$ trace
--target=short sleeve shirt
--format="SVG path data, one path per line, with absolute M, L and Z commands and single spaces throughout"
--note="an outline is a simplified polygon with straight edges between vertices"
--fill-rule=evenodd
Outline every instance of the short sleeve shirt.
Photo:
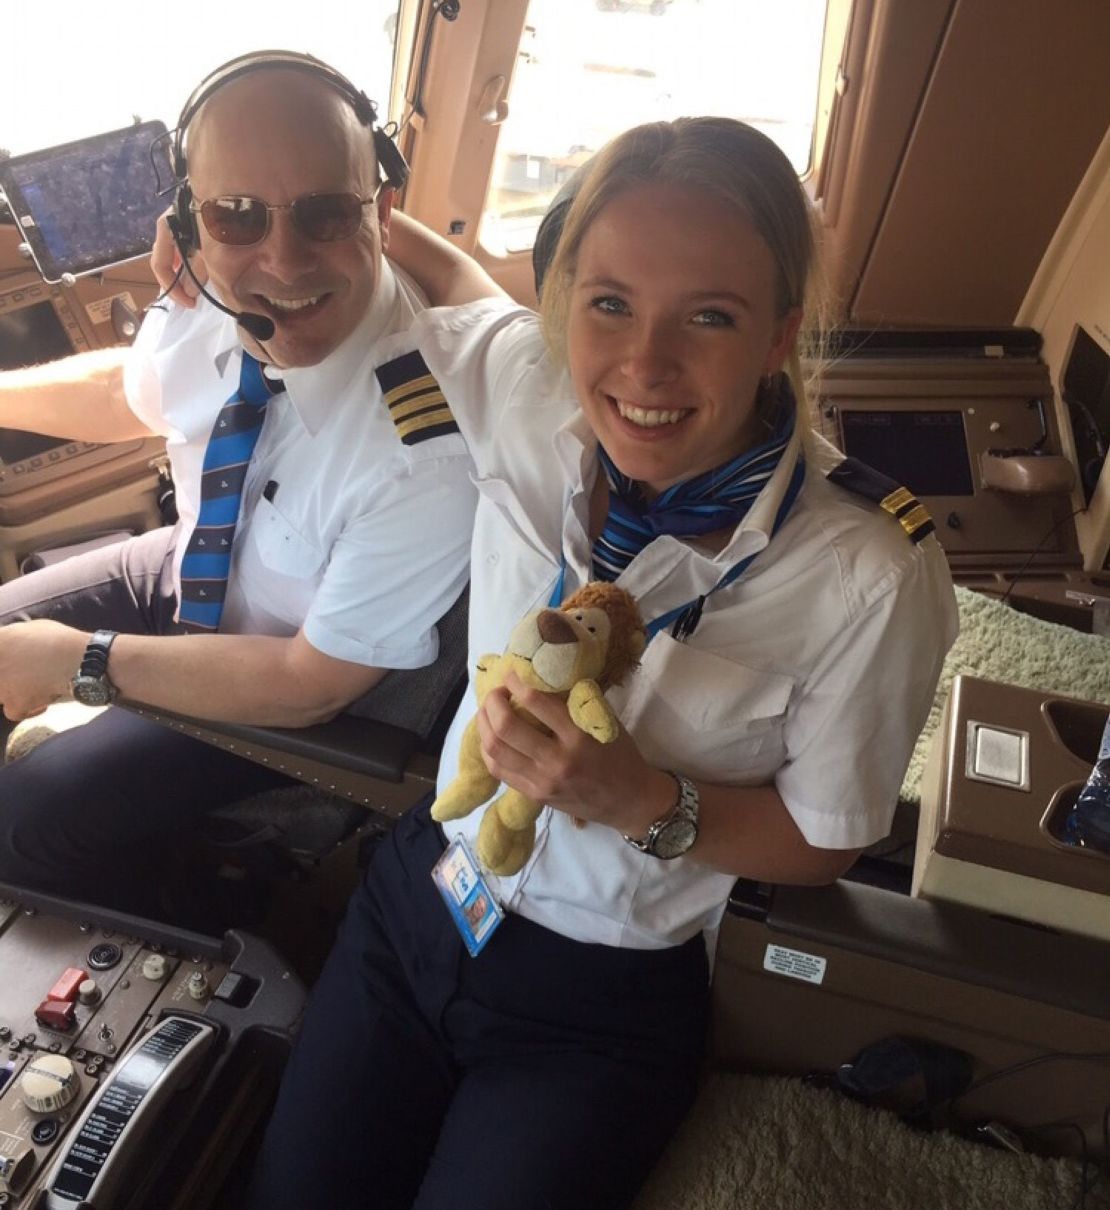
M 722 551 L 711 554 L 667 535 L 652 542 L 618 578 L 650 620 L 709 591 L 732 566 L 751 553 L 758 556 L 739 580 L 709 598 L 695 634 L 681 642 L 662 631 L 650 642 L 639 670 L 607 696 L 648 762 L 727 787 L 774 785 L 808 843 L 835 850 L 866 846 L 887 834 L 906 764 L 931 703 L 941 664 L 958 628 L 954 597 L 943 551 L 933 536 L 914 545 L 897 522 L 872 504 L 830 483 L 822 472 L 840 456 L 819 443 L 807 453 L 804 487 L 785 521 L 770 539 L 775 514 L 802 448 L 797 433 L 780 465 Z M 479 497 L 472 559 L 470 659 L 501 651 L 520 616 L 547 603 L 563 567 L 567 594 L 591 577 L 587 503 L 597 474 L 596 441 L 577 407 L 566 376 L 550 365 L 534 315 L 496 299 L 461 308 L 428 311 L 404 339 L 416 343 L 446 394 L 470 401 L 457 416 L 475 459 Z M 499 880 L 499 893 L 509 909 L 579 940 L 649 949 L 675 944 L 718 924 L 734 879 L 683 857 L 665 863 L 635 850 L 614 830 L 594 823 L 578 829 L 566 813 L 543 809 L 533 855 L 519 875 Z M 448 734 L 440 769 L 441 789 L 455 772 L 462 729 L 477 707 L 471 691 Z M 483 808 L 444 829 L 475 839 Z
M 408 327 L 424 305 L 414 287 L 386 264 L 367 315 L 341 346 L 316 366 L 283 371 L 284 390 L 271 399 L 245 481 L 221 632 L 289 636 L 301 629 L 314 648 L 335 658 L 374 667 L 415 668 L 433 661 L 437 652 L 436 624 L 465 586 L 475 497 L 465 445 L 456 430 L 406 444 L 392 421 L 374 372 L 378 344 Z M 199 510 L 202 464 L 215 417 L 237 388 L 242 354 L 234 322 L 201 300 L 193 312 L 175 307 L 150 313 L 134 347 L 124 378 L 129 404 L 149 428 L 165 436 L 175 483 L 182 536 L 176 552 L 175 576 Z

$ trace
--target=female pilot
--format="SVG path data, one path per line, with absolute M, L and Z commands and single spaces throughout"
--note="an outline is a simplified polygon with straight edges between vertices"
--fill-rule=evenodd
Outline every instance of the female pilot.
M 541 318 L 509 302 L 473 262 L 408 222 L 395 221 L 390 252 L 445 308 L 426 311 L 388 353 L 378 377 L 442 393 L 473 454 L 480 497 L 472 555 L 471 655 L 502 650 L 517 619 L 595 579 L 615 580 L 636 597 L 652 635 L 638 671 L 609 697 L 624 727 L 615 744 L 600 746 L 573 726 L 562 704 L 513 684 L 521 703 L 551 730 L 545 736 L 515 717 L 506 690 L 492 692 L 479 714 L 484 759 L 494 776 L 543 803 L 533 855 L 515 876 L 483 876 L 503 915 L 479 954 L 470 956 L 433 881 L 432 868 L 459 836 L 473 849 L 482 811 L 440 827 L 418 806 L 378 849 L 315 991 L 263 1149 L 255 1205 L 604 1210 L 627 1206 L 693 1100 L 703 1051 L 712 941 L 736 876 L 787 884 L 831 882 L 888 830 L 902 775 L 958 623 L 942 548 L 827 476 L 840 458 L 809 431 L 798 351 L 815 254 L 809 207 L 788 160 L 763 134 L 733 120 L 700 118 L 642 126 L 619 137 L 594 158 L 571 206 L 543 288 Z M 468 696 L 443 750 L 441 784 L 454 774 L 461 728 L 477 707 Z

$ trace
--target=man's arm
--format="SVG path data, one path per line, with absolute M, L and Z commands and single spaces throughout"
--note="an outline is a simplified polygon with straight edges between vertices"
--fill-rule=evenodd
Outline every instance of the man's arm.
M 434 306 L 458 305 L 488 297 L 507 296 L 493 280 L 472 258 L 407 215 L 394 210 L 391 218 L 387 252 L 391 260 L 414 279 Z
M 128 406 L 124 389 L 124 366 L 129 350 L 123 346 L 83 353 L 34 367 L 0 372 L 0 426 L 77 440 L 109 443 L 154 435 Z
M 330 719 L 379 681 L 386 671 L 336 659 L 320 653 L 299 633 L 291 638 L 230 635 L 151 636 L 119 635 L 111 646 L 108 677 L 126 699 L 201 719 L 298 728 Z M 0 628 L 0 697 L 6 717 L 17 719 L 32 716 L 52 702 L 70 697 L 70 682 L 81 662 L 90 634 L 52 621 L 38 620 Z

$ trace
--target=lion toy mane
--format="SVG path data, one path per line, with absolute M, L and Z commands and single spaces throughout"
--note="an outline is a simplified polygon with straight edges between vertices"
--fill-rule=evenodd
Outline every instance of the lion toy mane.
M 646 645 L 646 631 L 636 603 L 626 591 L 610 583 L 594 582 L 584 585 L 558 609 L 548 608 L 529 613 L 513 629 L 504 655 L 484 655 L 477 663 L 476 690 L 479 704 L 513 672 L 528 686 L 564 698 L 574 724 L 601 743 L 611 743 L 620 732 L 616 717 L 603 696 L 605 689 L 619 683 L 635 668 Z M 486 868 L 498 875 L 513 875 L 523 867 L 534 847 L 536 821 L 543 805 L 508 787 L 485 812 L 478 832 L 477 855 Z M 476 718 L 471 720 L 462 737 L 457 775 L 433 804 L 432 817 L 441 822 L 466 816 L 493 796 L 500 784 L 489 772 L 482 758 Z M 539 730 L 551 732 L 513 700 L 513 708 Z

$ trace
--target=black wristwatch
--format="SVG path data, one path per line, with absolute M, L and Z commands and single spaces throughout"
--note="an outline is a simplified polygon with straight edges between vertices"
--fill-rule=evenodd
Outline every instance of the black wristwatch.
M 677 782 L 679 790 L 678 801 L 669 813 L 652 823 L 641 840 L 624 834 L 624 839 L 636 849 L 662 860 L 674 859 L 686 853 L 697 839 L 700 797 L 697 788 L 690 779 L 675 771 L 668 771 Z
M 110 648 L 117 634 L 109 630 L 97 630 L 90 638 L 78 672 L 71 682 L 73 699 L 87 706 L 103 706 L 112 702 L 117 695 L 117 690 L 108 678 L 107 671 Z

